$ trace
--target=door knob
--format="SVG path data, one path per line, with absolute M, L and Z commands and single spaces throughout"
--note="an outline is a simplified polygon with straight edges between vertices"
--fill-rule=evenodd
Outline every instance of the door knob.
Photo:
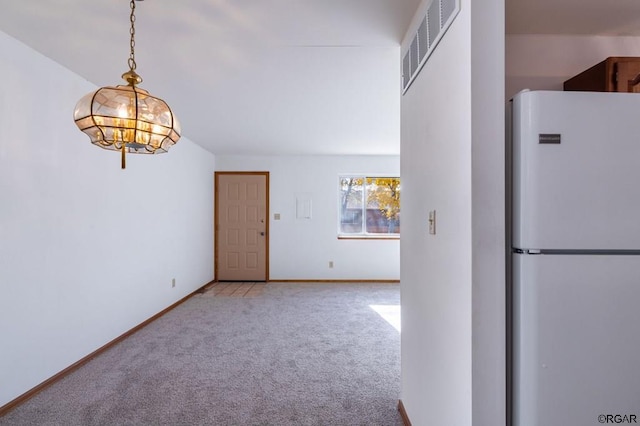
M 260 232 L 260 235 L 263 236 L 265 235 L 265 232 Z

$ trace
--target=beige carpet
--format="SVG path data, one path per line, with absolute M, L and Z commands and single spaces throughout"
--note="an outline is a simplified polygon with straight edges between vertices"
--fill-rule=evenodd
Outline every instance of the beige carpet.
M 400 369 L 400 334 L 370 306 L 399 305 L 399 284 L 345 284 L 269 283 L 260 288 L 261 293 L 250 297 L 220 297 L 210 290 L 194 297 L 0 419 L 0 425 L 333 425 L 402 425 L 396 408 L 399 397 Z

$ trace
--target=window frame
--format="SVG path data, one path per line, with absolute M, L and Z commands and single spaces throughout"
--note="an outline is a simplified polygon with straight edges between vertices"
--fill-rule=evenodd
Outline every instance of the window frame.
M 367 232 L 366 214 L 367 208 L 367 188 L 366 179 L 376 179 L 385 178 L 401 180 L 400 176 L 395 176 L 392 174 L 374 174 L 352 173 L 342 173 L 338 175 L 337 218 L 337 238 L 341 240 L 396 240 L 400 239 L 400 232 L 396 233 L 379 233 Z M 346 233 L 342 232 L 342 181 L 351 178 L 359 178 L 363 179 L 362 201 L 362 210 L 361 219 L 362 231 L 359 233 Z

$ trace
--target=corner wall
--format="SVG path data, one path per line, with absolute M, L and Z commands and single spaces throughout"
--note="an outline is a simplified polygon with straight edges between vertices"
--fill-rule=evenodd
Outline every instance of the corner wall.
M 472 3 L 471 35 L 472 137 L 472 357 L 472 404 L 473 426 L 489 426 L 506 424 L 506 402 L 507 398 L 506 379 L 506 279 L 505 190 L 505 95 L 504 91 L 505 73 L 505 0 L 492 0 Z
M 79 131 L 72 120 L 76 101 L 96 87 L 0 31 L 0 48 L 4 59 L 0 60 L 0 191 L 0 295 L 0 407 L 202 286 L 213 278 L 213 188 L 214 156 L 183 137 L 168 154 L 156 156 L 128 156 L 127 170 L 120 170 L 119 153 L 102 150 L 90 144 L 88 137 Z M 176 288 L 171 287 L 172 277 L 176 279 Z
M 399 240 L 346 240 L 337 238 L 338 224 L 338 178 L 340 174 L 365 174 L 399 176 L 399 157 L 395 156 L 238 156 L 220 155 L 216 157 L 217 171 L 270 171 L 270 210 L 269 219 L 270 279 L 274 281 L 303 279 L 322 280 L 396 280 L 400 278 Z M 295 219 L 296 194 L 308 194 L 312 201 L 312 218 L 308 220 Z M 280 213 L 280 220 L 274 220 L 274 213 Z M 328 268 L 329 261 L 334 261 L 334 268 Z

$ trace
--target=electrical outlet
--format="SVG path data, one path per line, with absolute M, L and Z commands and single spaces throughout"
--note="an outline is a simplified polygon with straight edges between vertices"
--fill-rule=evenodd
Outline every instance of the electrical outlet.
M 333 261 L 329 261 L 329 268 L 333 268 L 334 267 L 334 263 Z
M 176 285 L 176 280 L 174 277 L 172 280 L 172 287 L 173 289 Z

